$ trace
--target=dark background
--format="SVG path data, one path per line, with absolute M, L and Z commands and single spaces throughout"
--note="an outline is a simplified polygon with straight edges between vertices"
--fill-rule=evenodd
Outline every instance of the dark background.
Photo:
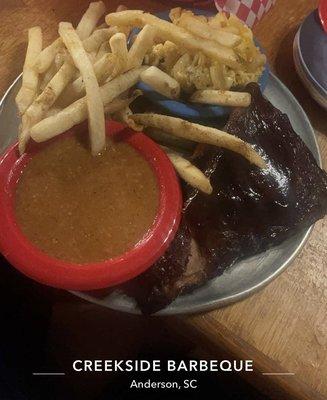
M 83 301 L 66 292 L 57 290 L 40 285 L 23 276 L 11 267 L 0 257 L 0 315 L 2 323 L 0 333 L 0 400 L 22 399 L 35 400 L 41 399 L 54 400 L 92 400 L 144 398 L 195 399 L 209 391 L 216 394 L 214 398 L 252 400 L 265 398 L 234 373 L 170 373 L 166 372 L 120 373 L 73 373 L 72 364 L 75 359 L 160 359 L 164 366 L 167 359 L 184 360 L 198 358 L 196 344 L 187 342 L 168 329 L 163 318 L 132 316 L 112 311 Z M 165 389 L 134 390 L 128 388 L 133 379 L 149 380 L 159 381 L 193 379 L 198 379 L 198 389 L 174 391 Z M 65 372 L 66 376 L 33 376 L 32 372 Z

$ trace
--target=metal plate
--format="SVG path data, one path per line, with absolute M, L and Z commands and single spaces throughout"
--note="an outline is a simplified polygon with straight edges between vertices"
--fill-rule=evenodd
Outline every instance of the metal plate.
M 168 315 L 190 313 L 208 310 L 235 302 L 246 297 L 262 288 L 283 271 L 290 263 L 301 249 L 309 235 L 311 228 L 297 234 L 279 246 L 236 264 L 221 276 L 216 278 L 189 294 L 180 296 L 170 305 L 155 315 Z M 270 74 L 264 94 L 273 104 L 288 115 L 295 130 L 303 140 L 321 165 L 321 161 L 318 148 L 313 129 L 304 111 L 291 93 L 274 75 Z M 17 115 L 14 100 L 17 91 L 19 78 L 18 78 L 9 89 L 0 103 L 0 153 L 16 140 L 19 121 Z M 98 298 L 88 293 L 72 292 L 76 295 L 91 302 L 110 308 L 130 313 L 139 313 L 134 300 L 116 291 L 106 297 Z

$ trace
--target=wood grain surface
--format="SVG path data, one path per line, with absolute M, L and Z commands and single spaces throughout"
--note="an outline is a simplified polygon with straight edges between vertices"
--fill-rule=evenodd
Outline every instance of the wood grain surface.
M 301 253 L 289 268 L 265 289 L 249 298 L 232 306 L 195 316 L 179 318 L 171 318 L 164 320 L 171 328 L 194 339 L 199 346 L 201 354 L 207 353 L 208 357 L 215 357 L 217 349 L 225 348 L 229 353 L 241 358 L 254 358 L 257 375 L 256 383 L 278 399 L 287 398 L 312 399 L 327 398 L 327 234 L 326 219 L 317 223 L 310 238 Z M 297 28 L 306 15 L 316 8 L 318 0 L 277 0 L 276 5 L 255 28 L 255 34 L 265 50 L 271 67 L 283 82 L 287 85 L 303 106 L 315 128 L 324 166 L 327 166 L 327 114 L 310 97 L 296 75 L 292 58 L 292 44 Z M 86 0 L 73 1 L 53 0 L 0 0 L 0 93 L 4 93 L 6 89 L 16 76 L 21 72 L 26 44 L 26 28 L 35 25 L 40 25 L 43 29 L 45 45 L 57 36 L 57 22 L 67 20 L 76 22 L 88 4 Z M 149 11 L 164 10 L 174 5 L 174 1 L 131 0 L 123 2 L 130 8 L 142 8 Z M 263 372 L 293 372 L 295 376 L 263 376 Z M 120 1 L 108 0 L 107 5 L 110 12 L 116 8 Z

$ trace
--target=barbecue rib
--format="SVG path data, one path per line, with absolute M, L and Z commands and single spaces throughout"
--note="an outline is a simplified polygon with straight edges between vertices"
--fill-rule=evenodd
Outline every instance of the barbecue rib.
M 280 243 L 297 231 L 309 226 L 327 213 L 327 174 L 319 168 L 312 154 L 292 128 L 288 118 L 263 97 L 257 84 L 249 84 L 246 90 L 252 94 L 252 104 L 246 109 L 233 110 L 225 130 L 252 144 L 265 159 L 270 167 L 266 170 L 261 170 L 247 162 L 244 158 L 233 152 L 208 146 L 204 154 L 197 158 L 196 163 L 211 176 L 211 181 L 214 191 L 210 196 L 186 188 L 183 222 L 173 243 L 162 258 L 157 261 L 150 269 L 129 283 L 127 293 L 134 296 L 143 313 L 153 313 L 166 306 L 180 294 L 191 289 L 220 274 L 237 261 L 253 255 Z

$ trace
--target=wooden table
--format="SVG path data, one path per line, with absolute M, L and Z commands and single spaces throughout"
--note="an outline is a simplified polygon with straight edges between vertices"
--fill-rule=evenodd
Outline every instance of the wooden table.
M 277 399 L 311 399 L 327 398 L 327 242 L 326 219 L 317 223 L 309 240 L 302 252 L 288 269 L 265 289 L 249 298 L 232 306 L 199 315 L 189 317 L 165 319 L 165 323 L 181 335 L 187 336 L 197 343 L 200 354 L 213 358 L 225 350 L 230 355 L 240 358 L 253 358 L 257 373 L 244 376 Z M 298 26 L 305 16 L 317 6 L 318 0 L 277 0 L 277 4 L 263 19 L 255 29 L 255 34 L 265 49 L 270 65 L 282 81 L 288 86 L 304 107 L 315 129 L 325 167 L 327 162 L 327 123 L 326 114 L 309 96 L 296 75 L 292 58 L 292 42 Z M 57 23 L 62 20 L 77 21 L 88 1 L 36 0 L 1 0 L 0 9 L 0 93 L 3 93 L 11 82 L 21 71 L 26 42 L 26 27 L 41 24 L 46 41 L 55 38 Z M 172 1 L 141 0 L 137 2 L 130 0 L 124 3 L 130 8 L 142 8 L 150 11 L 161 10 L 173 5 Z M 261 373 L 287 372 L 296 374 L 287 376 L 268 376 Z M 108 9 L 113 10 L 121 2 L 114 0 L 108 0 Z

